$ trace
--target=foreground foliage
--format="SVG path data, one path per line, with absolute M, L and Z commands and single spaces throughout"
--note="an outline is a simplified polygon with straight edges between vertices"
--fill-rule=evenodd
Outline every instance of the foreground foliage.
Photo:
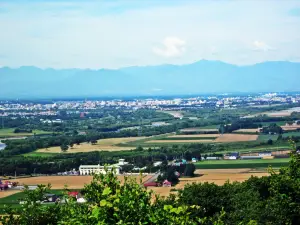
M 35 225 L 50 224 L 183 224 L 193 224 L 216 225 L 230 224 L 253 225 L 257 224 L 292 225 L 300 224 L 300 155 L 294 152 L 288 167 L 281 169 L 279 173 L 275 173 L 270 169 L 271 176 L 261 178 L 253 177 L 242 183 L 227 183 L 222 186 L 207 183 L 201 184 L 192 184 L 188 185 L 176 195 L 172 195 L 165 199 L 155 196 L 152 192 L 147 190 L 140 184 L 127 177 L 122 185 L 113 172 L 105 175 L 95 175 L 92 182 L 82 190 L 88 203 L 79 204 L 70 198 L 63 204 L 58 203 L 53 205 L 42 205 L 39 201 L 50 187 L 41 186 L 35 191 L 25 191 L 27 196 L 21 210 L 7 209 L 7 215 L 1 217 L 2 224 L 31 224 Z

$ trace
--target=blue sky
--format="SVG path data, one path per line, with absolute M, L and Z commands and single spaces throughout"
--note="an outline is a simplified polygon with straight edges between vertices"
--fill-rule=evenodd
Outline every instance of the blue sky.
M 257 62 L 279 60 L 300 61 L 300 1 L 278 0 L 265 1 L 261 0 L 222 1 L 156 0 L 110 0 L 106 1 L 70 0 L 39 0 L 22 1 L 0 0 L 0 66 L 20 67 L 24 65 L 31 65 L 43 68 L 115 68 L 138 65 L 154 65 L 167 63 L 176 64 L 190 63 L 201 59 L 218 60 L 240 65 L 252 64 Z

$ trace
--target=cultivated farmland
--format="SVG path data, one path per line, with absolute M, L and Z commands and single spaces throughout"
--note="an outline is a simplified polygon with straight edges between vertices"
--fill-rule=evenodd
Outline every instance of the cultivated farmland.
M 145 142 L 146 143 L 170 143 L 168 144 L 175 143 L 220 143 L 239 142 L 256 141 L 258 137 L 258 135 L 241 134 L 226 134 L 222 135 L 218 134 L 201 134 L 193 135 L 195 134 L 191 135 L 173 135 L 165 137 L 160 139 L 152 140 Z
M 206 182 L 210 183 L 214 183 L 218 185 L 222 185 L 227 181 L 233 182 L 237 181 L 238 182 L 242 182 L 248 179 L 252 176 L 260 177 L 265 176 L 269 176 L 269 175 L 265 170 L 259 171 L 261 170 L 255 170 L 247 168 L 243 169 L 206 169 L 196 170 L 195 173 L 198 176 L 191 178 L 179 178 L 180 182 L 174 187 L 170 188 L 166 187 L 149 187 L 148 189 L 152 190 L 156 193 L 162 196 L 168 196 L 173 188 L 178 189 L 183 189 L 186 184 L 197 183 L 202 183 Z
M 98 140 L 96 144 L 84 143 L 83 143 L 79 145 L 75 145 L 66 152 L 69 153 L 87 152 L 96 151 L 102 151 L 100 150 L 109 151 L 115 151 L 130 150 L 136 148 L 134 147 L 122 146 L 118 146 L 116 145 L 123 144 L 127 144 L 134 141 L 140 140 L 146 138 L 144 137 L 129 137 L 125 138 L 111 138 Z M 57 147 L 53 147 L 41 149 L 40 149 L 35 152 L 42 153 L 61 153 L 61 149 L 58 145 Z
M 17 179 L 13 180 L 15 181 L 25 185 L 36 185 L 41 184 L 46 185 L 50 183 L 52 187 L 52 189 L 64 189 L 65 185 L 67 185 L 69 189 L 79 189 L 83 188 L 85 184 L 89 184 L 92 180 L 92 176 L 43 176 L 39 177 L 34 177 Z M 140 176 L 138 175 L 133 175 L 128 177 L 135 179 L 139 182 Z M 147 181 L 151 176 L 143 176 L 142 181 L 143 182 Z M 121 182 L 124 182 L 124 176 L 119 175 L 118 178 Z
M 255 133 L 259 132 L 259 129 L 257 128 L 253 129 L 240 129 L 233 132 L 234 133 Z

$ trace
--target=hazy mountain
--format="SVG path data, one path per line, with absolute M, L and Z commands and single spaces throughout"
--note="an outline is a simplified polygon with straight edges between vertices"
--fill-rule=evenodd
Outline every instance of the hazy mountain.
M 300 91 L 297 78 L 300 78 L 300 63 L 286 62 L 266 62 L 248 66 L 238 66 L 229 64 L 219 61 L 212 61 L 202 60 L 195 63 L 183 65 L 168 65 L 152 66 L 130 67 L 114 70 L 103 69 L 97 70 L 65 69 L 61 70 L 51 69 L 41 69 L 34 67 L 22 67 L 15 69 L 6 67 L 0 68 L 0 98 L 23 98 L 64 97 L 110 96 L 124 95 L 155 95 L 178 94 L 191 94 L 225 92 L 249 92 L 272 91 Z

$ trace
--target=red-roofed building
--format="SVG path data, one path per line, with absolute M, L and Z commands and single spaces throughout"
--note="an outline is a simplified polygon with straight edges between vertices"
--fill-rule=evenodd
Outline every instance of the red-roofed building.
M 69 197 L 73 197 L 77 199 L 79 196 L 79 192 L 74 192 L 76 191 L 72 192 L 69 192 L 68 195 Z

